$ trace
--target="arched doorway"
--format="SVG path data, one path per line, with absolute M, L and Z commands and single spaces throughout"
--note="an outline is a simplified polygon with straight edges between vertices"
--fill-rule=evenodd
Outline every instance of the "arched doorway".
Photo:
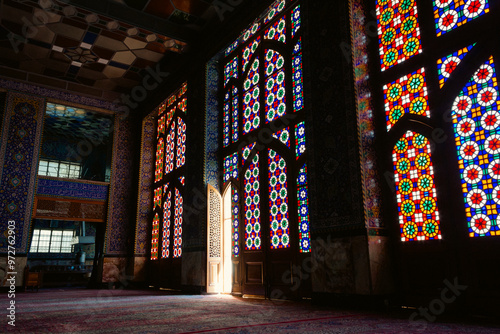
M 229 183 L 225 186 L 222 196 L 213 186 L 209 185 L 207 189 L 208 205 L 207 238 L 207 293 L 241 293 L 239 278 L 239 262 L 238 258 L 234 256 L 235 252 L 233 252 L 234 247 L 239 247 L 237 233 L 235 235 L 234 230 L 238 231 L 238 194 L 235 186 Z

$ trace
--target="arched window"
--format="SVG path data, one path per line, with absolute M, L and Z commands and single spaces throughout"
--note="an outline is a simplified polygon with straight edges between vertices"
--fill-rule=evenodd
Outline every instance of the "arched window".
M 495 26 L 494 19 L 496 8 L 490 8 L 489 0 L 435 0 L 431 2 L 416 0 L 377 0 L 375 4 L 378 32 L 378 46 L 380 61 L 380 70 L 377 76 L 382 91 L 386 125 L 385 142 L 394 147 L 392 151 L 395 180 L 395 191 L 402 241 L 413 241 L 446 238 L 451 235 L 452 228 L 471 237 L 500 235 L 498 216 L 500 200 L 500 115 L 498 111 L 499 97 L 495 70 L 496 48 L 483 34 Z M 449 201 L 446 226 L 449 230 L 443 229 L 438 207 L 442 200 Z M 439 157 L 439 164 L 433 165 L 435 151 L 453 159 Z M 441 171 L 441 188 L 434 174 L 434 168 Z M 458 194 L 453 184 L 460 183 L 462 193 Z M 447 134 L 452 134 L 454 141 L 446 141 Z M 452 212 L 457 206 L 461 206 L 460 213 Z
M 160 258 L 181 258 L 182 250 L 183 190 L 185 181 L 184 172 L 185 158 L 186 124 L 184 119 L 187 108 L 187 85 L 185 82 L 180 89 L 171 95 L 158 107 L 156 116 L 157 128 L 155 172 L 153 214 L 151 250 L 151 261 Z
M 298 160 L 305 151 L 305 130 L 303 112 L 301 34 L 300 3 L 282 0 L 274 3 L 263 17 L 256 20 L 225 52 L 224 67 L 224 92 L 223 111 L 224 181 L 232 179 L 242 181 L 242 221 L 244 230 L 243 247 L 247 250 L 258 250 L 262 248 L 263 223 L 268 225 L 264 230 L 269 232 L 268 247 L 272 249 L 288 248 L 294 241 L 302 252 L 308 252 L 310 248 L 308 218 L 302 219 L 302 230 L 298 240 L 291 240 L 289 226 L 291 219 L 298 225 L 298 204 L 290 201 L 289 197 L 293 192 L 293 199 L 299 188 L 303 189 L 302 208 L 307 213 L 307 184 L 299 185 L 296 181 L 303 159 Z M 276 147 L 280 150 L 265 149 L 265 147 Z
M 232 198 L 232 251 L 233 263 L 242 263 L 244 281 L 264 285 L 263 278 L 272 275 L 273 263 L 278 263 L 290 269 L 295 253 L 310 253 L 310 240 L 307 187 L 305 116 L 306 110 L 303 99 L 301 5 L 299 1 L 278 0 L 271 5 L 266 12 L 253 22 L 226 50 L 222 61 L 223 77 L 221 84 L 222 93 L 222 120 L 221 143 L 224 184 L 234 183 Z M 281 280 L 281 271 L 275 282 Z M 260 290 L 251 292 L 261 294 Z

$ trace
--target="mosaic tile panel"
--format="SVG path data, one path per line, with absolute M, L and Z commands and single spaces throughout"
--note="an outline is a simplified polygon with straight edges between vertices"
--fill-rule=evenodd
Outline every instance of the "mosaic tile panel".
M 0 167 L 0 230 L 7 231 L 8 221 L 11 220 L 15 221 L 15 247 L 17 253 L 26 253 L 34 194 L 38 159 L 43 122 L 44 108 L 44 99 L 18 93 L 9 93 L 3 123 L 4 128 L 0 150 L 0 157 L 3 162 Z M 3 231 L 0 237 L 0 252 L 7 252 L 8 240 Z

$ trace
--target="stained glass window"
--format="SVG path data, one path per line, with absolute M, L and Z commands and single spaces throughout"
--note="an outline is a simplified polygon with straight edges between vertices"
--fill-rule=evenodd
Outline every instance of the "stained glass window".
M 170 254 L 170 231 L 171 209 L 171 192 L 169 189 L 166 198 L 163 209 L 163 227 L 162 250 L 162 258 L 168 258 Z M 168 183 L 165 187 L 168 188 Z
M 299 220 L 298 219 L 299 227 L 299 247 L 301 253 L 310 252 L 310 248 L 311 246 L 310 242 L 309 219 L 308 189 L 307 180 L 307 165 L 305 164 L 300 170 L 297 179 L 297 199 L 298 203 L 297 207 Z
M 238 257 L 240 253 L 240 249 L 239 242 L 240 238 L 239 229 L 239 223 L 240 219 L 239 214 L 239 196 L 238 192 L 235 187 L 231 187 L 232 195 L 232 199 L 231 203 L 232 207 L 231 209 L 232 215 L 232 253 L 234 257 Z
M 259 114 L 260 108 L 260 87 L 256 86 L 246 92 L 243 98 L 243 133 L 246 134 L 250 132 L 259 128 L 260 122 L 260 118 Z
M 177 143 L 176 164 L 177 169 L 185 164 L 185 153 L 186 127 L 185 122 L 179 117 L 178 116 L 177 127 Z
M 295 126 L 295 137 L 296 157 L 297 159 L 304 153 L 306 149 L 305 142 L 305 126 L 304 122 L 301 122 Z
M 445 83 L 449 78 L 451 74 L 455 71 L 458 66 L 467 53 L 472 49 L 473 45 L 469 46 L 461 49 L 447 56 L 437 60 L 438 69 L 439 81 L 440 88 L 442 88 Z
M 180 89 L 168 97 L 157 109 L 157 142 L 154 190 L 154 202 L 153 207 L 154 217 L 152 225 L 152 241 L 151 260 L 157 260 L 159 256 L 159 239 L 161 234 L 161 258 L 180 257 L 182 253 L 182 214 L 183 210 L 182 197 L 182 190 L 186 181 L 181 169 L 185 166 L 186 136 L 186 124 L 183 118 L 187 111 L 187 84 L 183 84 Z M 160 226 L 160 219 L 163 220 Z
M 155 260 L 158 259 L 158 251 L 159 231 L 159 215 L 160 214 L 156 213 L 153 219 L 152 226 L 152 231 L 151 252 L 151 260 Z
M 414 0 L 378 0 L 376 4 L 376 13 L 378 24 L 379 48 L 381 67 L 382 71 L 402 62 L 417 54 L 422 52 L 422 48 L 420 40 L 420 31 L 418 19 L 417 7 Z
M 290 148 L 290 134 L 288 128 L 288 127 L 286 128 L 281 130 L 272 135 L 274 136 L 273 137 L 277 139 L 289 148 Z
M 239 101 L 238 88 L 233 86 L 232 91 L 232 102 L 231 106 L 232 114 L 232 127 L 231 131 L 232 137 L 232 141 L 233 143 L 238 141 L 239 137 Z
M 420 134 L 409 131 L 396 143 L 393 149 L 393 161 L 395 176 L 396 195 L 398 206 L 399 222 L 402 241 L 420 240 L 441 239 L 440 225 L 434 179 L 434 173 L 431 159 L 430 144 L 427 138 Z
M 293 84 L 293 101 L 294 111 L 298 111 L 302 109 L 303 105 L 303 88 L 302 65 L 302 61 L 301 42 L 300 37 L 294 48 L 294 53 L 292 62 L 293 68 L 292 66 Z
M 231 62 L 227 63 L 224 69 L 224 85 L 226 85 L 232 77 L 233 78 L 237 78 L 238 76 L 238 57 L 235 57 Z
M 480 16 L 489 12 L 489 5 L 488 0 L 434 0 L 434 14 L 437 37 L 460 26 Z
M 238 153 L 236 152 L 231 155 L 226 157 L 224 160 L 224 182 L 228 181 L 231 177 L 237 179 L 238 175 Z
M 269 183 L 269 209 L 270 233 L 271 247 L 272 249 L 283 248 L 288 248 L 290 245 L 289 226 L 288 205 L 287 169 L 285 160 L 273 150 L 269 149 L 268 163 L 269 169 L 268 173 Z
M 424 70 L 423 68 L 419 70 L 403 77 L 389 84 L 384 85 L 383 89 L 384 91 L 386 116 L 387 130 L 390 130 L 398 121 L 402 117 L 407 113 L 429 117 L 430 117 L 429 108 L 427 98 L 427 90 Z
M 183 215 L 182 217 L 183 211 L 183 198 L 178 189 L 176 187 L 175 192 L 175 209 L 174 213 L 175 217 L 174 218 L 174 232 L 173 253 L 173 257 L 176 258 L 181 257 L 182 251 L 182 227 Z
M 498 214 L 500 201 L 500 116 L 498 110 L 499 98 L 496 73 L 493 57 L 490 57 L 488 61 L 480 66 L 455 100 L 452 109 L 455 138 L 465 206 L 465 212 L 469 229 L 469 236 L 474 237 L 500 235 Z
M 230 143 L 231 120 L 231 92 L 226 92 L 224 101 L 223 116 L 223 146 L 228 146 Z
M 259 154 L 257 153 L 253 158 L 251 163 L 244 175 L 244 203 L 245 225 L 245 246 L 247 250 L 257 250 L 261 248 L 261 235 L 260 212 L 260 193 L 259 170 Z
M 404 117 L 407 134 L 400 138 L 392 149 L 396 186 L 396 196 L 402 241 L 442 239 L 432 162 L 430 140 L 414 129 L 441 130 L 453 125 L 454 135 L 462 192 L 465 211 L 463 219 L 467 221 L 469 237 L 487 236 L 500 234 L 500 229 L 497 225 L 498 206 L 496 194 L 500 187 L 496 173 L 500 168 L 500 115 L 498 111 L 498 90 L 494 63 L 491 57 L 481 65 L 463 88 L 454 101 L 442 101 L 450 92 L 466 81 L 461 76 L 478 65 L 471 57 L 475 47 L 480 51 L 491 47 L 486 45 L 474 46 L 485 42 L 480 40 L 475 44 L 468 39 L 466 44 L 460 44 L 463 39 L 455 32 L 456 37 L 442 35 L 456 29 L 462 30 L 473 39 L 474 34 L 480 37 L 491 23 L 485 15 L 490 12 L 489 0 L 432 0 L 433 6 L 418 8 L 434 19 L 428 23 L 431 32 L 424 41 L 428 45 L 421 45 L 419 24 L 426 22 L 418 17 L 416 0 L 376 0 L 376 9 L 381 69 L 381 81 L 388 84 L 382 85 L 387 133 Z M 439 159 L 443 170 L 450 169 L 452 162 Z M 455 208 L 458 204 L 456 194 L 446 194 Z M 425 57 L 416 57 L 402 65 L 397 65 L 425 50 Z M 449 142 L 434 141 L 440 148 L 447 147 Z M 435 68 L 422 67 L 430 61 L 437 63 Z M 428 97 L 427 85 L 433 89 L 432 96 Z M 446 113 L 451 105 L 451 123 Z M 463 26 L 474 20 L 469 30 Z M 471 69 L 469 62 L 476 64 Z M 441 90 L 435 90 L 437 84 Z M 390 134 L 389 138 L 394 138 L 394 134 Z
M 233 256 L 237 256 L 242 251 L 261 250 L 263 242 L 272 250 L 290 248 L 291 243 L 302 243 L 301 252 L 310 252 L 308 211 L 300 216 L 299 206 L 307 208 L 307 186 L 298 184 L 290 173 L 295 173 L 305 163 L 305 115 L 303 85 L 301 8 L 298 1 L 277 0 L 255 21 L 226 50 L 226 57 L 221 64 L 226 74 L 221 84 L 224 90 L 222 96 L 222 148 L 223 179 L 237 184 L 241 193 L 233 192 L 233 210 L 241 208 L 241 224 L 237 217 L 233 215 Z M 303 195 L 302 200 L 289 202 L 289 193 Z M 296 226 L 299 222 L 305 229 L 298 234 L 295 227 L 290 229 L 289 224 Z M 234 59 L 239 59 L 239 68 L 233 65 Z M 241 236 L 234 237 L 239 226 Z M 291 176 L 294 182 L 288 182 Z M 237 74 L 230 71 L 237 69 Z
M 155 169 L 155 182 L 156 182 L 160 181 L 163 176 L 163 172 L 164 152 L 164 141 L 161 137 L 158 141 L 157 145 Z

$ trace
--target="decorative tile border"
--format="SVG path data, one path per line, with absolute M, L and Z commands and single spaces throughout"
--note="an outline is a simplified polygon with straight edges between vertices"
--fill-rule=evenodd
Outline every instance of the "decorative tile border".
M 14 90 L 39 96 L 42 96 L 46 98 L 51 98 L 93 107 L 114 111 L 119 111 L 119 106 L 115 103 L 110 102 L 89 97 L 81 96 L 71 93 L 64 92 L 57 90 L 42 87 L 6 79 L 0 78 L 0 87 L 10 90 Z
M 75 180 L 73 181 L 68 180 L 54 179 L 39 177 L 37 185 L 37 195 L 41 195 L 55 197 L 66 197 L 79 199 L 100 200 L 107 201 L 108 191 L 108 185 L 102 184 L 98 184 Z
M 205 113 L 205 143 L 204 176 L 204 183 L 212 185 L 216 189 L 220 191 L 220 184 L 219 165 L 217 153 L 219 149 L 219 123 L 218 119 L 219 113 L 219 109 L 217 96 L 219 75 L 217 68 L 217 62 L 222 56 L 222 52 L 212 58 L 206 65 L 206 83 L 205 104 L 206 108 Z
M 17 253 L 26 253 L 35 187 L 38 160 L 44 115 L 45 99 L 15 92 L 8 92 L 7 105 L 4 115 L 2 140 L 1 141 L 0 156 L 3 162 L 0 167 L 0 230 L 2 234 L 0 238 L 0 252 L 6 252 L 8 244 L 7 233 L 7 227 L 9 219 L 15 221 L 16 232 L 15 247 Z
M 365 34 L 365 9 L 363 4 L 363 0 L 350 0 L 351 37 L 353 70 L 354 74 L 358 124 L 359 148 L 363 197 L 364 204 L 365 224 L 367 228 L 379 228 L 384 227 L 381 218 L 381 197 L 377 167 L 377 160 L 374 142 L 374 121 L 369 84 L 368 56 L 367 43 L 368 39 Z
M 146 255 L 148 246 L 148 227 L 150 222 L 152 202 L 152 196 L 153 172 L 155 163 L 154 158 L 155 146 L 154 148 L 155 138 L 155 124 L 153 112 L 144 119 L 142 125 L 141 151 L 140 156 L 141 159 L 139 173 L 139 185 L 137 209 L 136 229 L 135 234 L 135 255 Z
M 131 208 L 132 198 L 132 162 L 135 157 L 133 153 L 131 138 L 132 125 L 129 118 L 123 119 L 116 116 L 113 146 L 113 157 L 111 186 L 108 207 L 108 212 L 106 232 L 106 241 L 105 254 L 111 254 L 118 255 L 125 254 L 133 248 L 128 242 L 129 233 L 133 225 Z

